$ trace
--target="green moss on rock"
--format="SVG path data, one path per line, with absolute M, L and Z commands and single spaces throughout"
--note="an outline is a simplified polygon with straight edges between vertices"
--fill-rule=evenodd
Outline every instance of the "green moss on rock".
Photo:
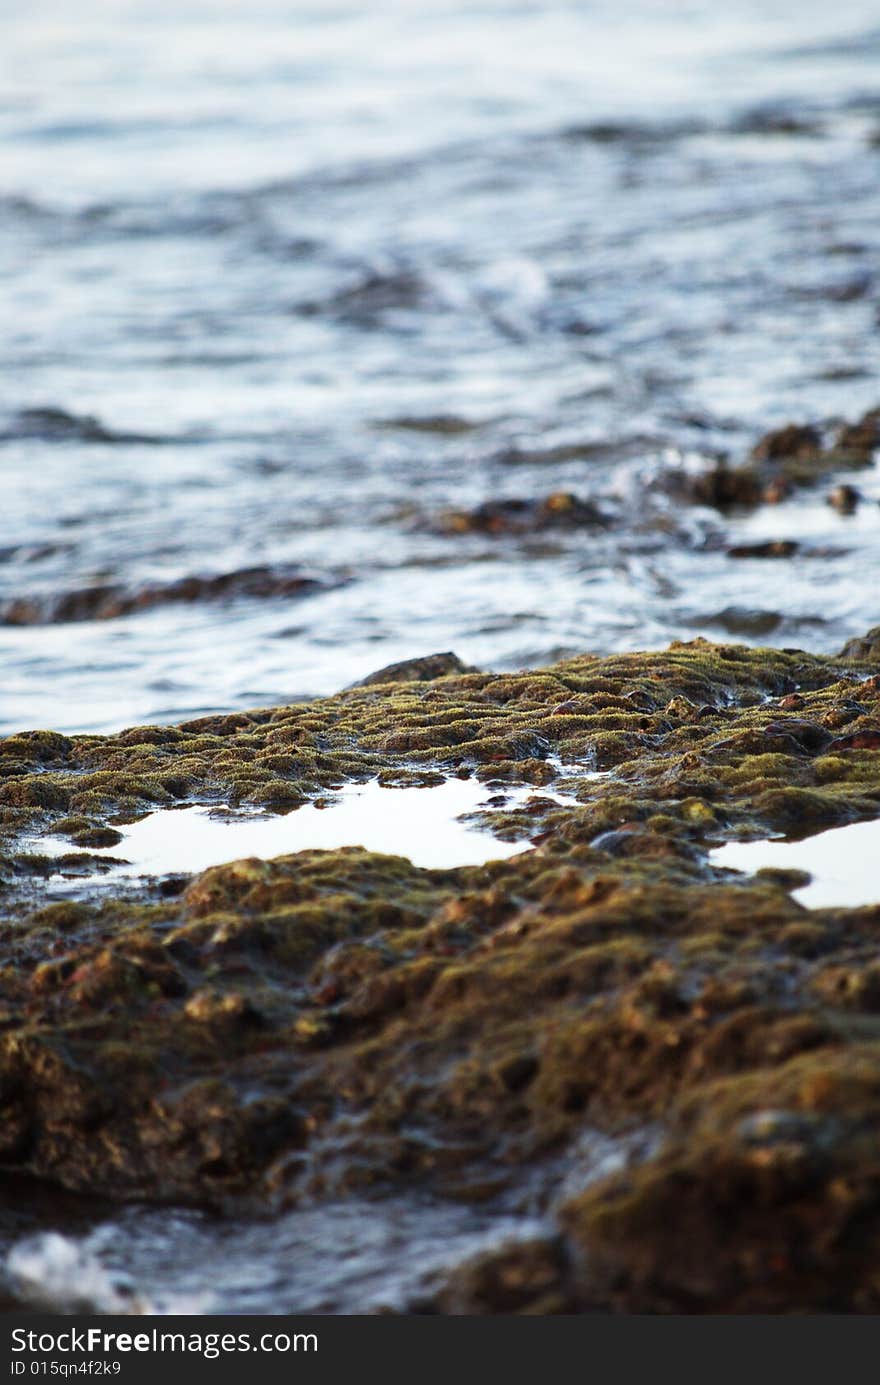
M 529 1186 L 557 1227 L 546 1241 L 497 1249 L 439 1292 L 431 1311 L 575 1312 L 598 1306 L 640 1311 L 875 1311 L 880 1173 L 871 1142 L 880 1112 L 880 1007 L 875 950 L 880 908 L 805 910 L 791 895 L 799 880 L 778 872 L 740 879 L 709 867 L 708 849 L 726 838 L 805 833 L 878 815 L 880 695 L 871 642 L 830 657 L 696 641 L 657 653 L 575 658 L 531 674 L 491 675 L 448 666 L 442 677 L 365 685 L 319 701 L 101 737 L 16 736 L 0 746 L 4 961 L 0 969 L 0 1157 L 4 1165 L 90 1192 L 270 1209 L 362 1188 L 376 1195 L 415 1186 L 438 1196 L 506 1206 Z M 374 776 L 413 792 L 450 775 L 477 776 L 488 790 L 532 784 L 535 793 L 512 810 L 500 798 L 478 816 L 499 835 L 535 848 L 485 866 L 436 871 L 356 848 L 232 862 L 178 881 L 143 882 L 127 894 L 83 880 L 80 899 L 53 899 L 38 834 L 59 831 L 93 851 L 115 839 L 122 821 L 183 800 L 284 809 Z M 597 1136 L 626 1153 L 609 1176 L 583 1152 Z M 66 864 L 88 872 L 100 859 L 83 852 Z

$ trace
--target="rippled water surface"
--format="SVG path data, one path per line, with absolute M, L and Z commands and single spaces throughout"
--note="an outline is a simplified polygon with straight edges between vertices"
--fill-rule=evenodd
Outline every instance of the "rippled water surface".
M 112 1313 L 175 1314 L 248 1313 L 368 1313 L 410 1309 L 457 1264 L 503 1242 L 526 1241 L 547 1232 L 551 1222 L 548 1211 L 560 1199 L 648 1155 L 655 1146 L 655 1132 L 613 1139 L 587 1128 L 566 1155 L 565 1170 L 550 1166 L 512 1205 L 483 1207 L 436 1201 L 418 1193 L 371 1200 L 354 1194 L 254 1221 L 165 1208 L 103 1206 L 95 1200 L 84 1205 L 70 1195 L 20 1181 L 14 1185 L 14 1207 L 0 1210 L 0 1284 L 31 1308 Z M 33 1229 L 46 1222 L 48 1212 L 66 1231 Z
M 333 690 L 386 662 L 443 648 L 485 668 L 535 664 L 570 650 L 632 648 L 701 633 L 829 649 L 877 620 L 879 485 L 874 470 L 858 475 L 863 504 L 849 517 L 830 509 L 820 488 L 746 517 L 682 504 L 674 481 L 722 452 L 738 460 L 765 429 L 786 421 L 851 419 L 878 402 L 877 253 L 880 234 L 880 29 L 874 0 L 669 5 L 643 0 L 613 7 L 583 0 L 281 3 L 48 2 L 5 15 L 0 94 L 0 569 L 0 731 L 38 724 L 70 730 L 109 728 Z M 798 553 L 775 563 L 727 554 L 752 536 L 798 540 Z M 464 526 L 448 513 L 515 499 L 527 503 L 519 518 Z M 584 504 L 571 518 L 541 504 L 563 491 Z

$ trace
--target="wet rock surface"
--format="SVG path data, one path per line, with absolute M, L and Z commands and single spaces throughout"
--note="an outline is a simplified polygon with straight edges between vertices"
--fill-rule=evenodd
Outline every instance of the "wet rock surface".
M 813 424 L 790 424 L 767 433 L 755 445 L 746 461 L 731 466 L 726 459 L 692 480 L 691 499 L 723 510 L 737 506 L 749 507 L 764 503 L 778 504 L 800 488 L 817 485 L 841 470 L 869 467 L 880 444 L 880 409 L 873 409 L 856 422 L 828 430 Z M 844 513 L 852 513 L 858 505 L 858 496 L 853 487 L 847 485 L 834 487 L 828 497 L 833 506 Z M 773 556 L 789 556 L 780 552 Z
M 0 433 L 0 440 L 28 438 L 33 438 L 43 442 L 82 442 L 114 445 L 122 443 L 144 445 L 160 444 L 164 439 L 152 434 L 125 432 L 110 428 L 93 415 L 79 415 L 55 406 L 43 406 L 23 409 L 13 416 L 5 430 Z
M 352 686 L 359 687 L 388 683 L 395 683 L 417 681 L 427 681 L 454 673 L 477 672 L 469 668 L 451 650 L 393 663 L 377 670 Z
M 83 1194 L 202 1206 L 262 1217 L 353 1194 L 377 1201 L 406 1192 L 502 1215 L 524 1210 L 545 1229 L 500 1242 L 412 1298 L 410 1312 L 876 1311 L 880 1186 L 874 1134 L 880 1111 L 876 933 L 880 907 L 806 910 L 790 896 L 799 879 L 772 870 L 750 878 L 711 868 L 707 851 L 724 840 L 780 833 L 798 836 L 880 815 L 880 687 L 876 643 L 871 635 L 831 657 L 694 640 L 654 654 L 574 657 L 542 670 L 506 675 L 451 670 L 439 678 L 417 660 L 395 686 L 393 675 L 318 701 L 94 737 L 28 732 L 0 741 L 3 918 L 0 927 L 0 1159 L 5 1168 Z M 482 817 L 497 833 L 522 841 L 523 853 L 479 867 L 432 871 L 357 847 L 231 862 L 194 876 L 99 889 L 91 849 L 113 844 L 124 822 L 185 801 L 289 809 L 380 773 L 418 789 L 426 775 L 476 775 L 498 794 Z M 39 837 L 63 832 L 72 852 L 50 868 L 82 870 L 75 894 L 54 892 Z M 505 784 L 535 785 L 527 806 L 505 811 Z M 560 804 L 539 788 L 561 782 L 577 801 Z
M 110 620 L 165 605 L 231 601 L 240 597 L 265 598 L 302 596 L 328 585 L 307 572 L 288 566 L 249 568 L 222 574 L 194 575 L 163 583 L 147 583 L 134 587 L 121 584 L 102 583 L 71 591 L 13 598 L 0 605 L 0 623 L 9 626 L 35 625 L 97 620 Z
M 550 530 L 607 528 L 611 519 L 592 501 L 567 492 L 556 492 L 539 500 L 516 498 L 487 501 L 469 510 L 448 510 L 434 518 L 427 527 L 446 535 L 477 533 L 493 535 L 523 535 Z

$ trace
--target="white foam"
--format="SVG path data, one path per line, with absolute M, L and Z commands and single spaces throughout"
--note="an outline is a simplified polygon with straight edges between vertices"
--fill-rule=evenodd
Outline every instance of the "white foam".
M 6 1269 L 17 1292 L 28 1304 L 57 1311 L 155 1315 L 201 1313 L 208 1311 L 210 1297 L 206 1294 L 154 1298 L 139 1291 L 123 1276 L 107 1267 L 100 1258 L 102 1234 L 99 1230 L 81 1241 L 54 1231 L 45 1231 L 16 1242 L 7 1255 Z

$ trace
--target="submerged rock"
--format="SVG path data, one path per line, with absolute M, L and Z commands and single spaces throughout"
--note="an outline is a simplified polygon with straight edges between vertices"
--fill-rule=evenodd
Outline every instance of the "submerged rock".
M 842 465 L 849 463 L 854 466 L 868 465 L 873 459 L 873 455 L 880 447 L 880 407 L 868 411 L 857 423 L 842 425 L 835 438 L 833 448 Z
M 483 533 L 493 535 L 521 535 L 548 530 L 609 527 L 610 519 L 590 499 L 582 499 L 568 492 L 556 492 L 540 500 L 515 498 L 488 501 L 470 510 L 450 510 L 442 513 L 427 526 L 444 534 Z
M 275 567 L 256 567 L 215 575 L 193 575 L 167 582 L 128 586 L 120 584 L 102 584 L 65 592 L 9 599 L 0 606 L 0 624 L 19 626 L 113 619 L 163 605 L 230 600 L 242 597 L 262 598 L 304 595 L 327 584 L 298 568 L 280 565 Z
M 732 466 L 724 457 L 702 471 L 677 477 L 677 482 L 692 502 L 724 510 L 739 507 L 753 507 L 762 503 L 780 503 L 797 489 L 818 484 L 837 471 L 870 466 L 880 445 L 880 409 L 873 409 L 853 424 L 844 424 L 827 440 L 827 432 L 812 424 L 790 424 L 769 432 L 757 442 L 746 460 Z M 853 487 L 844 484 L 831 492 L 831 503 L 842 512 L 850 514 L 858 503 L 858 496 Z M 767 544 L 764 556 L 789 556 L 781 547 L 773 554 L 774 544 Z M 731 551 L 732 556 L 760 556 L 755 555 Z
M 832 489 L 827 498 L 828 504 L 842 514 L 848 515 L 854 514 L 862 500 L 861 493 L 853 486 L 846 484 L 841 484 Z
M 800 545 L 796 540 L 770 540 L 746 544 L 734 545 L 727 549 L 728 557 L 739 558 L 756 558 L 765 559 L 788 558 L 794 556 L 799 551 Z
M 763 436 L 752 450 L 751 457 L 753 461 L 764 462 L 802 461 L 809 462 L 814 461 L 819 457 L 821 449 L 821 435 L 818 429 L 811 425 L 801 425 L 789 424 Z
M 38 439 L 42 442 L 82 442 L 86 443 L 148 445 L 160 443 L 165 440 L 155 435 L 122 431 L 109 428 L 94 416 L 76 414 L 55 406 L 44 406 L 22 409 L 16 414 L 4 430 L 0 431 L 0 439 Z
M 879 1311 L 880 1175 L 872 1135 L 880 1118 L 876 942 L 880 906 L 807 910 L 793 898 L 790 872 L 738 877 L 711 867 L 708 851 L 723 839 L 809 832 L 880 815 L 880 647 L 872 635 L 833 657 L 696 640 L 658 653 L 576 657 L 542 670 L 496 675 L 466 670 L 448 653 L 388 669 L 333 698 L 103 736 L 17 735 L 0 742 L 0 935 L 0 1164 L 87 1193 L 271 1212 L 355 1191 L 465 1201 L 509 1219 L 511 1205 L 538 1208 L 546 1230 L 494 1245 L 412 1305 L 423 1312 Z M 39 834 L 57 830 L 84 844 L 110 840 L 124 820 L 195 798 L 216 804 L 317 800 L 345 782 L 380 774 L 401 783 L 477 774 L 492 794 L 492 827 L 522 840 L 522 852 L 478 867 L 432 870 L 357 847 L 240 861 L 118 893 L 85 874 L 76 898 L 55 896 Z M 501 790 L 509 783 L 544 785 L 565 778 L 565 801 L 540 793 L 509 813 Z

